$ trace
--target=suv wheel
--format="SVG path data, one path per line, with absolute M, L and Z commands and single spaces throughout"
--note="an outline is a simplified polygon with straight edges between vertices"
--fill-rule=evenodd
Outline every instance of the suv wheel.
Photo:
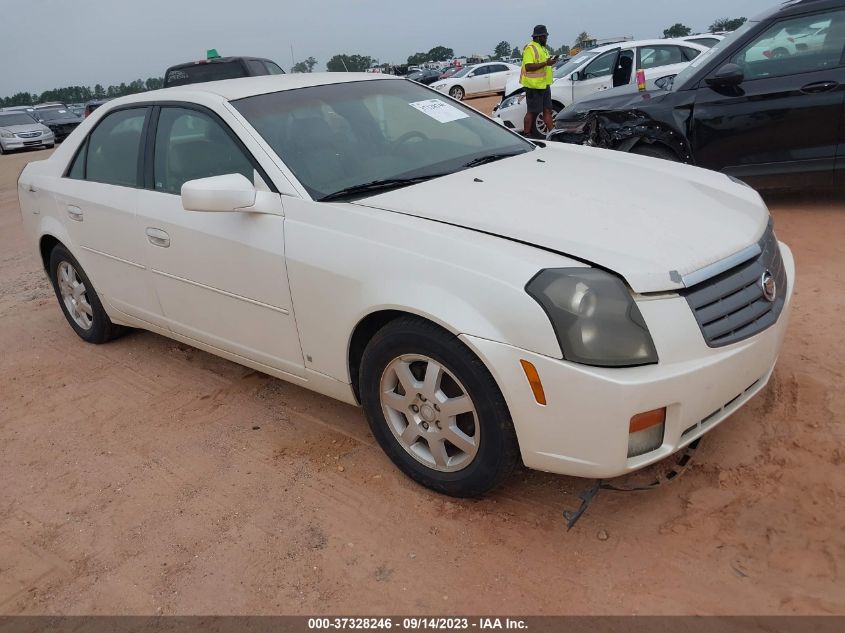
M 518 445 L 506 403 L 489 371 L 477 357 L 453 335 L 426 321 L 413 317 L 407 317 L 391 322 L 376 334 L 363 353 L 360 372 L 360 390 L 362 403 L 372 432 L 384 451 L 403 472 L 419 483 L 439 492 L 458 497 L 473 497 L 481 495 L 502 482 L 519 463 Z

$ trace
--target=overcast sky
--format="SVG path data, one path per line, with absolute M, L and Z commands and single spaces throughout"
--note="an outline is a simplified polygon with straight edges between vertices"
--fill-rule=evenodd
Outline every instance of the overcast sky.
M 664 29 L 679 21 L 700 32 L 718 18 L 756 15 L 781 0 L 487 0 L 480 2 L 461 0 L 131 0 L 0 0 L 3 34 L 0 38 L 0 97 L 23 91 L 36 92 L 72 85 L 114 84 L 163 75 L 168 65 L 203 58 L 208 48 L 217 48 L 221 55 L 253 55 L 271 58 L 289 70 L 292 45 L 296 62 L 312 55 L 319 61 L 316 70 L 325 70 L 325 62 L 335 53 L 358 53 L 401 64 L 412 53 L 441 45 L 453 48 L 457 54 L 490 53 L 501 40 L 522 46 L 529 40 L 534 23 L 546 23 L 550 32 L 550 45 L 571 43 L 582 30 L 600 38 L 630 35 L 640 38 L 659 37 Z

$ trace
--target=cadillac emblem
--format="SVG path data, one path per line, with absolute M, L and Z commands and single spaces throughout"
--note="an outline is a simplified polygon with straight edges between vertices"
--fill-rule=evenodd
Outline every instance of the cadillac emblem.
M 769 270 L 766 270 L 762 276 L 760 281 L 763 293 L 763 295 L 768 302 L 775 302 L 777 295 L 777 287 L 775 279 Z

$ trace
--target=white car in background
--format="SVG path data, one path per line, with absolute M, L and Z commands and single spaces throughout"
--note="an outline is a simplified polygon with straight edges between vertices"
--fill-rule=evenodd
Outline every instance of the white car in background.
M 374 437 L 400 469 L 420 483 L 445 494 L 476 497 L 503 480 L 520 464 L 550 472 L 599 478 L 626 474 L 669 456 L 718 426 L 767 385 L 786 331 L 795 278 L 791 250 L 776 239 L 767 208 L 756 191 L 715 172 L 648 158 L 563 144 L 535 145 L 465 106 L 408 80 L 367 73 L 307 73 L 234 79 L 147 92 L 109 101 L 89 116 L 47 160 L 28 163 L 18 181 L 20 207 L 29 245 L 43 263 L 69 327 L 87 343 L 106 343 L 127 326 L 149 330 L 364 409 Z M 69 354 L 88 353 L 62 338 Z M 556 187 L 535 186 L 554 179 Z
M 590 95 L 613 88 L 637 83 L 636 69 L 645 70 L 646 81 L 654 81 L 663 77 L 677 74 L 699 55 L 709 49 L 703 45 L 676 39 L 661 39 L 623 42 L 583 51 L 554 71 L 554 82 L 551 87 L 554 116 L 564 108 Z M 524 93 L 517 74 L 505 87 L 505 97 L 493 110 L 493 117 L 500 120 L 509 129 L 522 131 L 524 118 L 527 111 Z M 535 124 L 536 132 L 543 137 L 547 132 L 542 117 L 538 115 Z
M 514 77 L 518 78 L 520 71 L 520 66 L 498 62 L 488 62 L 465 67 L 448 78 L 430 85 L 433 89 L 445 93 L 458 100 L 462 100 L 466 97 L 473 97 L 491 94 L 503 94 L 508 84 Z

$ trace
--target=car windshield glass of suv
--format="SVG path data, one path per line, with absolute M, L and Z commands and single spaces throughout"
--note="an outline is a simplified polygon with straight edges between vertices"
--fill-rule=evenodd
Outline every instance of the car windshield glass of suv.
M 33 125 L 37 122 L 27 114 L 23 113 L 16 113 L 14 114 L 0 114 L 0 127 L 16 126 L 21 125 Z
M 584 64 L 598 55 L 596 52 L 582 52 L 577 55 L 554 71 L 554 78 L 559 79 L 567 76 Z
M 200 63 L 167 71 L 165 82 L 166 87 L 176 86 L 213 81 L 244 77 L 246 73 L 240 61 L 230 61 L 228 62 L 220 62 Z
M 315 200 L 337 195 L 352 188 L 391 182 L 401 185 L 401 181 L 432 178 L 535 149 L 533 145 L 469 108 L 410 81 L 381 79 L 327 85 L 270 93 L 237 100 L 232 103 L 286 164 Z
M 43 120 L 48 121 L 67 118 L 73 118 L 74 116 L 72 113 L 65 109 L 42 109 L 37 111 L 38 114 Z
M 729 34 L 722 40 L 706 51 L 702 52 L 671 81 L 666 89 L 677 91 L 686 89 L 685 85 L 698 71 L 702 66 L 715 56 L 721 55 L 721 51 L 729 47 L 738 39 L 751 29 L 757 26 L 760 22 L 747 21 L 738 29 Z

